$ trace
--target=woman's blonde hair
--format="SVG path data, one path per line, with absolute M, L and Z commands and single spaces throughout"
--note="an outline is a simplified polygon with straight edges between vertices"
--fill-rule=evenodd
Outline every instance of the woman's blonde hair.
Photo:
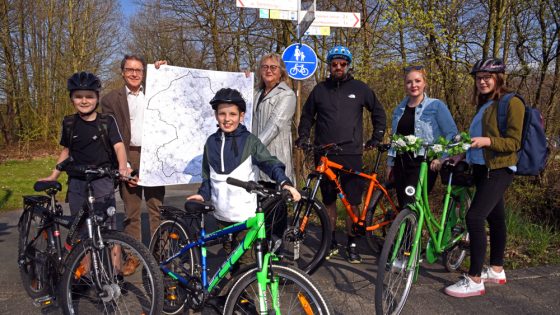
M 280 55 L 276 53 L 269 53 L 263 56 L 262 56 L 259 62 L 257 72 L 258 70 L 258 74 L 257 85 L 258 89 L 263 89 L 265 88 L 265 84 L 263 80 L 262 79 L 261 70 L 262 62 L 268 59 L 270 59 L 274 60 L 278 63 L 280 72 L 280 82 L 285 81 L 287 81 L 289 77 L 288 76 L 285 64 Z

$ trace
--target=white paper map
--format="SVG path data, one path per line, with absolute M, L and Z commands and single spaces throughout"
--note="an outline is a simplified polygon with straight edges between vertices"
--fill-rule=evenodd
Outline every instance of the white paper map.
M 201 182 L 201 164 L 204 145 L 208 136 L 217 131 L 217 122 L 209 102 L 218 90 L 222 88 L 234 88 L 241 92 L 247 103 L 247 108 L 244 125 L 251 131 L 253 92 L 253 73 L 248 78 L 242 72 L 224 72 L 176 67 L 172 66 L 163 66 L 157 69 L 152 65 L 147 66 L 146 95 L 147 107 L 144 113 L 143 135 L 139 177 L 143 186 L 154 186 L 193 183 Z

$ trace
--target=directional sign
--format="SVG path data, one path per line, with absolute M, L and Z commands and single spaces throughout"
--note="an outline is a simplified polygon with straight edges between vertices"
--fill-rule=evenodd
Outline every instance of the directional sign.
M 299 36 L 307 30 L 315 19 L 315 13 L 314 6 L 311 6 L 311 7 L 305 14 L 301 20 L 298 24 L 298 36 Z M 300 39 L 300 38 L 296 39 L 299 43 Z
M 329 36 L 330 34 L 330 27 L 326 26 L 317 27 L 313 26 L 310 26 L 305 33 L 305 35 L 320 36 Z
M 361 14 L 352 12 L 342 12 L 320 11 L 315 11 L 315 18 L 311 26 L 312 27 L 328 26 L 333 27 L 342 27 L 361 28 Z M 261 8 L 259 17 L 262 18 L 276 19 L 296 21 L 297 19 L 297 11 L 270 10 Z M 300 18 L 305 16 L 306 11 L 300 11 Z
M 285 63 L 288 74 L 291 78 L 298 80 L 303 80 L 308 78 L 313 75 L 317 68 L 317 57 L 315 53 L 312 48 L 305 44 L 296 43 L 289 46 L 285 49 L 283 53 L 282 58 Z
M 315 19 L 311 25 L 314 26 L 346 27 L 359 28 L 361 27 L 361 17 L 360 13 L 348 12 L 342 12 L 320 11 L 315 11 Z
M 298 11 L 298 4 L 299 0 L 236 0 L 236 6 L 239 7 L 255 8 L 274 9 L 279 10 Z

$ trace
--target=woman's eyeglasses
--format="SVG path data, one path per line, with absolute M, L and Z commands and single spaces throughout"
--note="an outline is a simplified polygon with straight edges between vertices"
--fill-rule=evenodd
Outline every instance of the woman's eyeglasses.
M 273 72 L 275 71 L 280 67 L 276 65 L 261 65 L 261 70 L 264 71 L 268 71 L 269 69 Z
M 342 68 L 343 68 L 347 67 L 348 63 L 346 62 L 331 62 L 331 67 L 335 68 L 339 66 Z
M 418 71 L 424 69 L 424 66 L 422 65 L 411 65 L 413 66 L 408 66 L 403 69 L 405 73 L 408 73 L 412 71 Z
M 491 75 L 486 75 L 482 76 L 475 76 L 475 82 L 480 82 L 480 80 L 485 81 L 483 82 L 487 83 L 494 77 Z

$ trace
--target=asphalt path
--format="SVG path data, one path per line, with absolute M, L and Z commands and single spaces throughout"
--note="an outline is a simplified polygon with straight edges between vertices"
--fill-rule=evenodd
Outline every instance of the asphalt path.
M 506 271 L 508 282 L 502 286 L 487 284 L 485 296 L 464 299 L 451 298 L 443 293 L 443 288 L 457 281 L 461 273 L 449 273 L 439 264 L 422 264 L 418 281 L 413 287 L 402 314 L 560 314 L 560 266 L 546 266 L 534 268 Z M 374 314 L 374 302 L 377 259 L 370 252 L 364 241 L 360 239 L 359 246 L 363 259 L 362 264 L 348 264 L 344 258 L 343 253 L 326 262 L 312 277 L 321 289 L 337 314 Z M 33 305 L 33 301 L 27 296 L 20 282 L 17 264 L 17 223 L 21 210 L 0 213 L 0 314 L 60 314 L 57 308 L 41 309 Z M 167 188 L 165 204 L 182 207 L 185 196 L 192 193 L 193 186 L 174 186 Z M 148 245 L 149 239 L 146 211 L 143 215 L 143 242 Z M 202 314 L 212 314 L 213 310 L 205 309 Z M 122 222 L 123 213 L 119 211 L 118 218 Z M 215 254 L 220 248 L 213 248 L 210 252 Z M 117 208 L 121 211 L 122 207 L 120 201 Z M 344 240 L 342 233 L 337 239 Z

